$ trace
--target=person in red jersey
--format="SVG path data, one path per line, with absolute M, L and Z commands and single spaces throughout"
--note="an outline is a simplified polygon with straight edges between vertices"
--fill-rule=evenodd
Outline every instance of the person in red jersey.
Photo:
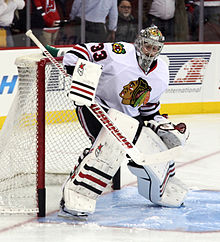
M 55 0 L 32 0 L 32 14 L 33 12 L 34 11 L 39 13 L 37 14 L 41 14 L 43 20 L 43 24 L 42 28 L 39 28 L 34 26 L 32 27 L 33 31 L 43 44 L 55 44 L 55 40 L 56 40 L 59 29 L 60 21 L 60 17 L 59 13 L 57 9 Z M 32 20 L 33 26 L 35 23 L 37 27 L 37 22 L 40 20 L 37 17 L 34 24 Z

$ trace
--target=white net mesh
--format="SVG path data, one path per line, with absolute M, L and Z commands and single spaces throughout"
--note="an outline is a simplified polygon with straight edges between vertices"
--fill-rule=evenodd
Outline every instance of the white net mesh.
M 37 82 L 38 74 L 37 70 L 38 62 L 44 56 L 40 55 L 33 55 L 17 58 L 16 63 L 18 70 L 19 77 L 18 88 L 14 101 L 0 133 L 0 212 L 21 213 L 38 212 L 37 203 L 36 185 L 37 169 L 37 149 L 38 145 L 36 116 L 37 112 Z M 70 85 L 70 79 L 64 78 L 54 66 L 48 61 L 45 66 L 45 89 L 46 93 L 45 110 L 46 121 L 45 138 L 45 160 L 46 184 L 58 184 L 63 183 L 66 177 L 74 167 L 78 157 L 86 147 L 90 147 L 90 143 L 79 123 L 75 113 L 75 108 L 72 101 L 67 97 L 68 89 Z

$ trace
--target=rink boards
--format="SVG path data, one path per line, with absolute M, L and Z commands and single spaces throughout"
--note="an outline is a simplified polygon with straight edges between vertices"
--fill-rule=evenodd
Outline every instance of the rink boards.
M 160 57 L 166 62 L 169 68 L 170 82 L 168 90 L 163 95 L 161 99 L 162 108 L 162 112 L 173 114 L 184 114 L 207 113 L 220 113 L 220 83 L 219 79 L 220 73 L 219 65 L 220 61 L 220 44 L 218 43 L 213 44 L 174 43 L 165 45 Z M 0 105 L 0 129 L 7 115 L 17 89 L 18 76 L 17 69 L 14 63 L 17 57 L 32 54 L 40 53 L 40 50 L 36 48 L 18 48 L 20 49 L 13 48 L 11 49 L 0 50 L 0 59 L 5 61 L 0 65 L 0 103 L 4 103 L 6 105 Z

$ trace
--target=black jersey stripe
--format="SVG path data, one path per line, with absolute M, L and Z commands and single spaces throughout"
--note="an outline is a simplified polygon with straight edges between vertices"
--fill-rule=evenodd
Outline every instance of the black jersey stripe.
M 78 44 L 76 45 L 80 46 L 88 51 L 86 45 L 84 44 Z

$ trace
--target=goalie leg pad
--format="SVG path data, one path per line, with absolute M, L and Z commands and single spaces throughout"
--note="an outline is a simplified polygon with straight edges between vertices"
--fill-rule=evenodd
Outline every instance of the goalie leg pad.
M 174 180 L 175 170 L 175 165 L 174 161 L 170 161 L 166 163 L 163 163 L 154 165 L 142 166 L 138 165 L 131 161 L 128 163 L 128 167 L 132 174 L 137 175 L 138 189 L 139 194 L 148 199 L 155 204 L 163 206 L 172 207 L 179 207 L 183 203 L 187 190 L 183 184 L 176 178 Z M 163 142 L 151 129 L 147 127 L 143 127 L 142 131 L 137 141 L 136 146 L 144 152 L 151 150 L 151 152 L 156 153 L 167 149 Z M 145 143 L 148 148 L 145 148 Z
M 159 175 L 148 166 L 140 167 L 135 167 L 135 165 L 128 164 L 129 169 L 133 174 L 137 176 L 138 190 L 139 194 L 151 201 L 153 203 L 161 206 L 172 207 L 179 207 L 182 205 L 188 190 L 186 187 L 178 178 L 174 177 L 175 173 L 174 163 L 171 162 L 165 175 L 162 180 Z M 160 173 L 160 169 L 158 169 L 158 173 Z
M 90 151 L 81 162 L 79 166 L 75 169 L 73 173 L 63 186 L 63 199 L 65 202 L 65 207 L 70 211 L 77 211 L 81 212 L 94 213 L 97 198 L 101 195 L 111 181 L 114 175 L 117 171 L 120 166 L 122 161 L 126 159 L 126 154 L 124 150 L 106 130 L 103 127 Z M 119 112 L 115 110 L 110 110 L 109 114 L 113 121 L 121 126 L 126 122 L 126 129 L 130 132 L 128 132 L 130 137 L 134 137 L 138 128 L 138 121 L 134 119 L 129 123 L 123 120 L 126 118 L 131 119 L 129 116 L 125 116 Z
M 162 206 L 173 207 L 179 207 L 182 205 L 188 191 L 188 190 L 185 184 L 181 182 L 178 178 L 174 177 L 170 177 L 167 183 L 166 188 L 160 202 L 157 203 Z
M 114 141 L 112 144 L 112 137 L 107 134 L 103 135 L 105 136 L 100 136 L 95 143 L 90 152 L 84 159 L 79 166 L 68 180 L 64 186 L 63 194 L 65 202 L 65 206 L 70 210 L 92 213 L 94 212 L 97 198 L 100 196 L 110 182 L 120 166 L 121 162 L 125 158 L 124 150 L 114 146 Z M 104 134 L 107 131 L 103 130 Z
M 167 184 L 169 180 L 169 178 L 175 175 L 175 166 L 174 162 L 168 162 L 164 167 L 164 164 L 160 164 L 152 167 L 150 166 L 138 166 L 135 164 L 130 162 L 128 165 L 129 170 L 135 175 L 137 176 L 138 186 L 138 192 L 144 197 L 148 199 L 152 202 L 156 204 L 160 204 L 163 205 L 161 202 L 163 196 L 167 187 Z M 173 206 L 172 203 L 171 206 Z

